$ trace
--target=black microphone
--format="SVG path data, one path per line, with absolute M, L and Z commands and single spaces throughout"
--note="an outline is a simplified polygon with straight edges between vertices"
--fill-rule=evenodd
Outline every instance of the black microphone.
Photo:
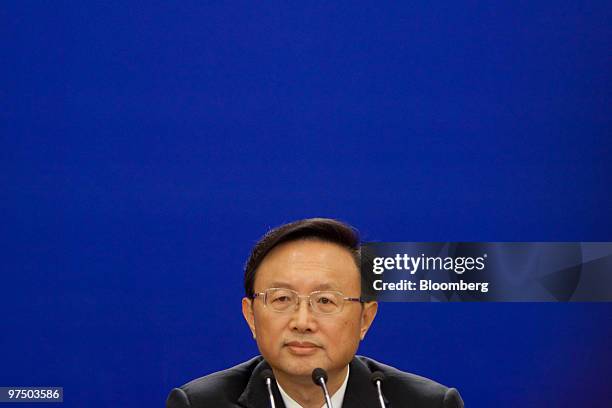
M 381 390 L 382 382 L 384 379 L 384 374 L 380 371 L 376 371 L 371 374 L 370 379 L 373 384 L 377 387 L 378 396 L 381 407 L 382 408 L 386 408 L 386 407 L 382 393 L 382 388 Z
M 261 372 L 261 376 L 264 380 L 266 384 L 269 396 L 271 408 L 276 408 L 275 405 L 274 397 L 272 391 L 272 387 L 271 385 L 274 378 L 272 371 L 269 369 L 265 369 Z
M 325 370 L 321 368 L 315 368 L 312 373 L 312 378 L 314 383 L 319 386 L 322 387 L 326 404 L 328 408 L 333 408 L 329 394 L 326 386 L 326 382 L 328 378 L 327 374 Z

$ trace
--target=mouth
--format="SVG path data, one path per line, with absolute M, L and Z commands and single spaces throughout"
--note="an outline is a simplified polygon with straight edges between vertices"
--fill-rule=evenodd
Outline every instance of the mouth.
M 292 341 L 285 343 L 285 348 L 287 348 L 289 352 L 295 355 L 302 356 L 310 355 L 316 353 L 321 347 L 314 343 L 305 341 L 306 342 L 300 341 Z

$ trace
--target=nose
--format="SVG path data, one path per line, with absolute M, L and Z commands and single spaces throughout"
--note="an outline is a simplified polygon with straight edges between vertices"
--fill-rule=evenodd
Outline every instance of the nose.
M 316 330 L 316 321 L 310 308 L 308 299 L 304 298 L 299 298 L 298 305 L 296 309 L 292 314 L 291 322 L 290 323 L 291 327 L 290 328 L 301 333 L 308 332 L 312 332 Z

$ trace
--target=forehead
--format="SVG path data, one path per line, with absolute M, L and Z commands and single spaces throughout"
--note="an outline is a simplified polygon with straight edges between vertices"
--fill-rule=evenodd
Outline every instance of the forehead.
M 349 250 L 337 244 L 318 240 L 299 240 L 281 244 L 272 250 L 264 259 L 257 270 L 254 285 L 256 291 L 278 286 L 288 287 L 300 291 L 308 291 L 330 289 L 346 292 L 360 290 L 360 274 L 353 257 Z

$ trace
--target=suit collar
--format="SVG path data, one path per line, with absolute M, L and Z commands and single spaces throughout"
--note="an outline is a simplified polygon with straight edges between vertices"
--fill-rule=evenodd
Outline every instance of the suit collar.
M 371 371 L 358 357 L 354 357 L 350 364 L 350 374 L 343 404 L 343 408 L 363 408 L 378 407 L 380 404 L 376 389 L 370 380 Z M 388 404 L 388 402 L 385 397 L 385 403 Z
M 261 361 L 255 366 L 244 391 L 239 398 L 238 402 L 241 406 L 248 407 L 268 407 L 270 406 L 267 388 L 261 374 L 266 369 L 270 369 L 270 365 L 261 357 Z M 285 406 L 277 386 L 276 381 L 272 381 L 272 390 L 274 397 L 276 408 L 285 408 Z

